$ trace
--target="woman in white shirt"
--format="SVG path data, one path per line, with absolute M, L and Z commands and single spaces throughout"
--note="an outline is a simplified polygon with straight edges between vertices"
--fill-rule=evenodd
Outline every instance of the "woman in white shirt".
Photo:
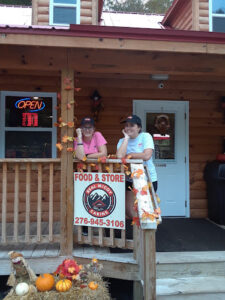
M 152 155 L 154 150 L 154 144 L 152 136 L 148 133 L 144 132 L 141 132 L 142 126 L 141 119 L 136 115 L 128 116 L 126 120 L 121 123 L 126 123 L 123 130 L 124 138 L 120 139 L 117 145 L 117 158 L 123 158 L 129 155 L 129 158 L 134 159 L 143 159 L 144 163 L 147 167 L 149 171 L 155 192 L 157 189 L 157 176 L 155 167 L 152 159 Z M 136 215 L 133 209 L 134 203 L 134 198 L 132 193 L 129 187 L 132 187 L 132 179 L 127 177 L 126 186 L 126 213 L 127 217 L 132 219 Z

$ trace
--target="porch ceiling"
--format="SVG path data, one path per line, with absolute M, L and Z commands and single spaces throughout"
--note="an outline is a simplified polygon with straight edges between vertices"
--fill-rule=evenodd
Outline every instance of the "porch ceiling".
M 90 73 L 117 74 L 115 73 L 126 74 L 134 74 L 139 75 L 144 74 L 148 75 L 154 73 L 165 73 L 176 76 L 184 75 L 197 76 L 201 75 L 214 76 L 225 76 L 225 56 L 221 55 L 195 54 L 176 53 L 149 51 L 124 51 L 114 50 L 92 49 L 73 49 L 44 47 L 22 46 L 16 46 L 0 45 L 0 65 L 2 69 L 6 69 L 54 71 L 59 71 L 65 68 L 73 69 L 75 72 Z

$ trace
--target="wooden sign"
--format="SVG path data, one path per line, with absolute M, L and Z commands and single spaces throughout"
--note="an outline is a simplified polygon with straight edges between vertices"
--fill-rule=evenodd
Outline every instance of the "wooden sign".
M 125 229 L 125 174 L 119 173 L 83 173 L 75 172 L 74 175 L 74 225 L 91 226 L 98 227 Z

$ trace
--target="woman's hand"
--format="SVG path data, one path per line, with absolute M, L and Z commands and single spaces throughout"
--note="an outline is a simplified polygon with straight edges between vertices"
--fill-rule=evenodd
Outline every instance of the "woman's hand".
M 128 134 L 126 133 L 124 129 L 122 131 L 123 135 L 124 133 L 124 138 L 127 139 L 129 139 L 130 138 Z
M 121 159 L 125 157 L 126 156 L 127 146 L 130 138 L 128 134 L 126 133 L 124 129 L 122 131 L 123 135 L 124 133 L 124 138 L 121 145 L 117 150 L 116 154 L 117 158 Z
M 77 128 L 76 130 L 77 136 L 78 138 L 82 138 L 82 133 L 81 128 Z

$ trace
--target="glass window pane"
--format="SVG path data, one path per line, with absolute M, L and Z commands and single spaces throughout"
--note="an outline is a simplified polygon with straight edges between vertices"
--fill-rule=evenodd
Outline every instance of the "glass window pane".
M 223 0 L 212 0 L 212 4 L 213 8 L 212 9 L 213 13 L 221 14 L 225 14 L 225 1 Z
M 54 3 L 61 4 L 77 4 L 77 0 L 54 0 Z
M 166 114 L 158 113 L 147 113 L 146 116 L 146 131 L 150 133 L 153 137 L 155 146 L 155 159 L 175 159 L 175 114 L 173 113 L 164 113 Z
M 58 7 L 54 7 L 54 14 L 53 23 L 56 24 L 76 24 L 76 8 Z
M 36 132 L 16 131 L 5 131 L 5 157 L 8 158 L 51 158 L 51 151 L 52 143 L 51 132 Z
M 225 32 L 225 17 L 213 17 L 213 31 L 216 32 Z
M 43 127 L 52 128 L 52 98 L 48 97 L 34 97 L 12 96 L 5 96 L 5 126 L 8 127 L 30 127 L 28 128 L 35 127 Z

